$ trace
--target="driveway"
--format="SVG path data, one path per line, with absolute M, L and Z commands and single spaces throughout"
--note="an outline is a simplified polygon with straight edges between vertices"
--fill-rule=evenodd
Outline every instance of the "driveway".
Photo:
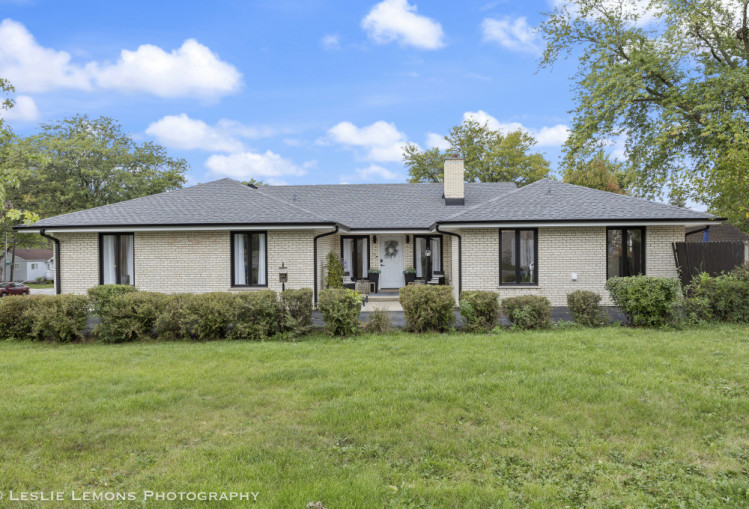
M 55 292 L 54 288 L 31 288 L 30 293 L 32 295 L 55 295 Z

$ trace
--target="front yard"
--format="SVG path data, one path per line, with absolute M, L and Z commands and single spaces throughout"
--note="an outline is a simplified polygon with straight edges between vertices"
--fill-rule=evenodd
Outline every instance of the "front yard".
M 646 506 L 736 507 L 749 505 L 749 326 L 722 326 L 682 331 L 666 331 L 620 328 L 560 330 L 528 333 L 362 336 L 344 340 L 315 337 L 298 343 L 238 342 L 59 345 L 0 342 L 0 492 L 7 498 L 10 491 L 119 492 L 258 491 L 257 507 L 304 508 L 309 501 L 320 501 L 327 509 L 367 507 Z M 220 506 L 221 502 L 194 502 L 195 507 Z

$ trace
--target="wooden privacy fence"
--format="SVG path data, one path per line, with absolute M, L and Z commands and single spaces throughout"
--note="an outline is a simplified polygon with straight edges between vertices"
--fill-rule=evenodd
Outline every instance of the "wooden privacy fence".
M 676 265 L 679 270 L 681 281 L 683 285 L 689 284 L 694 276 L 702 272 L 706 272 L 712 276 L 716 276 L 724 272 L 728 272 L 748 260 L 746 252 L 749 248 L 744 241 L 716 241 L 714 242 L 673 242 L 673 247 Z

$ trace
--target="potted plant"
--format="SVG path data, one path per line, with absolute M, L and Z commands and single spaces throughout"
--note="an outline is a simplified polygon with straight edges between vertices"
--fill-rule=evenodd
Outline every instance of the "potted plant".
M 407 285 L 414 282 L 416 277 L 416 272 L 415 268 L 411 267 L 407 267 L 403 272 L 405 281 L 406 286 Z
M 379 289 L 379 281 L 380 269 L 370 268 L 368 271 L 368 280 L 375 283 L 375 291 L 377 292 Z

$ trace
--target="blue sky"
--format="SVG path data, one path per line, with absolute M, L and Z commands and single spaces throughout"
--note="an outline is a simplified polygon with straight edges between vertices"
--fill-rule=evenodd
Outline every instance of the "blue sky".
M 541 43 L 532 29 L 554 0 L 519 2 L 478 0 L 452 1 L 398 0 L 368 1 L 287 0 L 232 2 L 124 2 L 0 0 L 0 75 L 16 85 L 17 107 L 5 114 L 8 122 L 21 136 L 36 132 L 38 122 L 51 122 L 77 113 L 113 117 L 137 140 L 153 140 L 167 147 L 171 155 L 188 159 L 190 184 L 224 177 L 261 179 L 272 184 L 402 182 L 406 176 L 399 149 L 407 141 L 429 148 L 468 114 L 497 126 L 527 129 L 539 139 L 538 151 L 545 153 L 555 169 L 570 118 L 574 61 L 558 63 L 552 71 L 537 69 Z

